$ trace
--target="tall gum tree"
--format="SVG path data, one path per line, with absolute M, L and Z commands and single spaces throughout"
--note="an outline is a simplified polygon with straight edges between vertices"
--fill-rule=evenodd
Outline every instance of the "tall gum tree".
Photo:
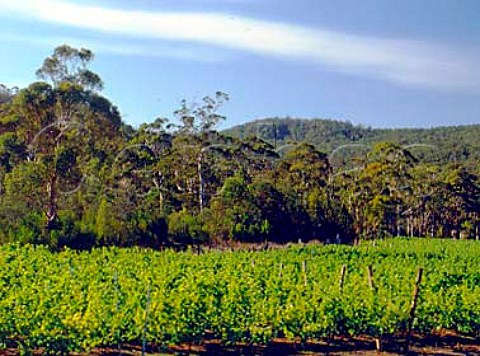
M 119 130 L 122 124 L 118 110 L 107 99 L 93 91 L 101 88 L 102 83 L 100 77 L 88 69 L 88 65 L 93 58 L 91 51 L 84 49 L 76 49 L 65 45 L 56 48 L 52 56 L 46 59 L 37 73 L 41 79 L 50 79 L 52 83 L 40 82 L 34 83 L 17 93 L 2 116 L 2 122 L 14 122 L 15 124 L 6 129 L 15 135 L 28 149 L 27 160 L 40 167 L 39 172 L 44 172 L 41 189 L 43 193 L 42 205 L 45 216 L 45 233 L 54 229 L 58 221 L 59 201 L 63 193 L 73 190 L 82 183 L 83 175 L 82 171 L 99 151 L 113 149 L 110 141 L 119 136 Z

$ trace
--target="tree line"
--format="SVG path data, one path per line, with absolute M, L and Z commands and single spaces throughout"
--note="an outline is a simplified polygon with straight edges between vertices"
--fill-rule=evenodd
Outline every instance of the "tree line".
M 471 125 L 424 128 L 406 128 L 384 129 L 366 127 L 342 121 L 327 119 L 273 118 L 267 118 L 250 122 L 227 129 L 223 133 L 243 138 L 251 135 L 255 135 L 275 145 L 280 146 L 290 142 L 305 142 L 315 145 L 319 150 L 330 152 L 343 145 L 350 144 L 360 144 L 370 146 L 380 142 L 391 142 L 403 146 L 408 146 L 418 158 L 424 161 L 427 159 L 438 164 L 446 164 L 454 162 L 465 164 L 470 169 L 479 174 L 480 170 L 478 163 L 480 159 L 480 124 Z M 426 145 L 433 146 L 435 149 L 427 149 Z M 417 144 L 424 144 L 423 148 Z
M 219 113 L 223 104 L 230 98 L 222 91 L 206 97 L 199 103 L 182 102 L 171 118 L 160 118 L 136 128 L 124 124 L 118 109 L 100 93 L 104 82 L 88 68 L 95 55 L 91 51 L 63 45 L 55 49 L 36 73 L 41 80 L 19 90 L 0 86 L 0 242 L 41 243 L 56 249 L 64 247 L 81 248 L 110 245 L 127 246 L 137 245 L 156 248 L 194 244 L 226 244 L 234 242 L 257 243 L 267 241 L 279 243 L 301 240 L 350 242 L 389 236 L 423 236 L 480 239 L 480 190 L 477 171 L 461 163 L 441 164 L 427 160 L 410 147 L 390 142 L 377 143 L 369 150 L 360 145 L 340 146 L 328 153 L 318 150 L 314 145 L 302 142 L 283 143 L 280 147 L 254 136 L 238 137 L 219 132 L 215 128 L 226 118 Z

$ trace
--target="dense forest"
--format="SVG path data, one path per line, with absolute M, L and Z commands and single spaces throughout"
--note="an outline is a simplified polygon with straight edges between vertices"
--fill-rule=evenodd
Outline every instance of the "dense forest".
M 480 239 L 479 135 L 480 126 L 418 130 L 373 130 L 333 121 L 273 120 L 258 122 L 224 133 L 215 129 L 225 118 L 221 113 L 222 104 L 229 100 L 228 94 L 218 92 L 197 103 L 182 102 L 171 118 L 160 118 L 134 129 L 123 122 L 119 111 L 101 92 L 103 84 L 100 76 L 88 68 L 94 57 L 92 51 L 64 46 L 56 47 L 37 72 L 39 81 L 21 89 L 0 87 L 0 242 L 45 243 L 55 249 L 64 247 L 83 248 L 108 245 L 129 246 L 135 245 L 155 247 L 271 241 L 279 243 L 315 239 L 327 242 L 352 242 L 389 236 L 423 236 Z
M 419 158 L 440 164 L 456 163 L 462 163 L 467 165 L 478 172 L 480 157 L 480 125 L 472 125 L 426 128 L 378 129 L 357 125 L 347 122 L 328 119 L 318 119 L 268 118 L 251 122 L 225 130 L 223 133 L 242 138 L 254 135 L 279 147 L 286 144 L 298 142 L 305 142 L 315 145 L 320 151 L 331 152 L 343 145 L 361 145 L 370 146 L 380 142 L 391 142 L 406 147 Z

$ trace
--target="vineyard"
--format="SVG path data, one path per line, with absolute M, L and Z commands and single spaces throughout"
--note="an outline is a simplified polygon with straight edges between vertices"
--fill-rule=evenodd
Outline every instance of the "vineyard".
M 230 252 L 212 251 L 198 255 L 192 252 L 156 251 L 137 249 L 101 248 L 88 252 L 64 251 L 56 254 L 43 247 L 8 245 L 0 246 L 0 342 L 4 348 L 14 347 L 23 352 L 40 348 L 53 354 L 73 351 L 88 352 L 96 347 L 107 346 L 121 349 L 124 343 L 156 345 L 170 345 L 184 343 L 200 343 L 207 338 L 215 338 L 227 345 L 239 342 L 265 344 L 275 338 L 304 341 L 340 335 L 345 336 L 365 335 L 380 337 L 407 332 L 412 310 L 412 297 L 419 268 L 423 269 L 416 309 L 412 324 L 414 332 L 428 334 L 440 329 L 452 329 L 461 334 L 478 337 L 480 326 L 480 243 L 473 241 L 454 241 L 419 239 L 395 239 L 363 244 L 355 247 L 336 245 L 325 246 L 311 245 L 256 252 L 240 251 Z

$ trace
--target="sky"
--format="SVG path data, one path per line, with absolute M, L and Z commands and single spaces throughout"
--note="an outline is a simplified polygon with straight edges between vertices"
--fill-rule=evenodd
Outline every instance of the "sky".
M 23 88 L 36 80 L 35 72 L 58 45 L 65 44 L 92 49 L 96 56 L 91 68 L 106 82 L 103 94 L 119 107 L 125 122 L 136 126 L 159 117 L 171 117 L 183 98 L 190 103 L 200 103 L 203 97 L 221 91 L 230 94 L 230 101 L 219 110 L 228 118 L 222 127 L 228 127 L 256 119 L 270 117 L 333 118 L 372 127 L 426 127 L 452 125 L 480 124 L 480 0 L 136 0 L 0 0 L 0 83 Z

